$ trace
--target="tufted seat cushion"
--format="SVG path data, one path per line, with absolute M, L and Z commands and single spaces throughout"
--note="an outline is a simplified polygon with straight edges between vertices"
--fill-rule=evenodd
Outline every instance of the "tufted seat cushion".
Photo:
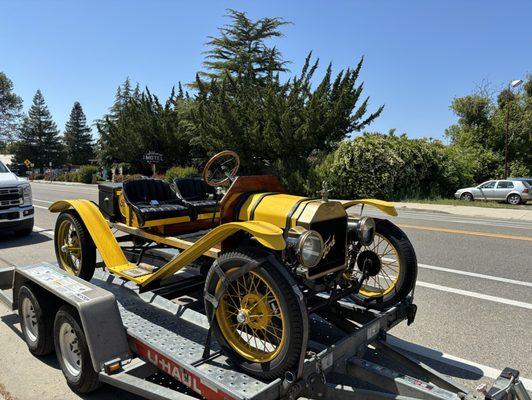
M 166 181 L 154 179 L 137 179 L 123 182 L 123 189 L 126 200 L 135 212 L 141 224 L 145 222 L 149 221 L 187 216 L 194 220 L 195 216 L 194 210 L 178 197 Z
M 209 195 L 215 193 L 214 189 L 206 184 L 203 180 L 194 178 L 182 178 L 174 180 L 174 183 L 177 190 L 177 196 L 182 199 L 184 203 L 192 207 L 198 214 L 205 213 L 212 213 L 217 211 L 218 205 L 217 200 L 209 198 Z

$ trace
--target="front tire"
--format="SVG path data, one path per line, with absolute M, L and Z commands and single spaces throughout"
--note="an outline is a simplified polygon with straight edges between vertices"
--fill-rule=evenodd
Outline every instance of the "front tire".
M 21 326 L 21 330 L 29 350 L 34 356 L 44 356 L 52 353 L 54 348 L 53 341 L 53 304 L 43 296 L 38 295 L 42 292 L 39 289 L 29 285 L 24 285 L 20 287 L 18 295 L 18 308 Z
M 460 197 L 461 200 L 466 201 L 473 201 L 474 199 L 472 194 L 467 192 L 465 193 L 463 193 Z
M 404 232 L 390 221 L 375 218 L 376 234 L 373 243 L 360 249 L 358 256 L 356 269 L 360 263 L 359 258 L 365 256 L 381 262 L 375 276 L 367 278 L 358 294 L 350 296 L 352 300 L 358 304 L 378 310 L 386 310 L 404 300 L 414 288 L 417 277 L 417 259 L 413 246 Z M 361 271 L 356 271 L 354 278 Z
M 54 341 L 57 358 L 68 385 L 76 392 L 85 394 L 93 391 L 99 387 L 99 381 L 98 374 L 93 367 L 84 332 L 83 332 L 79 318 L 76 311 L 71 306 L 62 306 L 56 314 L 54 325 Z
M 57 260 L 61 269 L 62 269 L 89 282 L 94 273 L 96 264 L 96 248 L 91 236 L 78 214 L 73 210 L 68 210 L 61 213 L 58 217 L 55 225 L 54 236 L 54 246 Z
M 286 372 L 296 368 L 301 354 L 303 342 L 303 318 L 298 299 L 288 279 L 279 271 L 277 266 L 266 260 L 257 267 L 232 281 L 220 300 L 212 326 L 213 333 L 223 351 L 239 366 L 249 374 L 264 379 L 272 379 L 283 377 Z M 250 248 L 223 254 L 216 261 L 219 267 L 227 274 L 233 273 L 245 265 L 264 257 L 264 253 Z M 220 278 L 212 267 L 207 274 L 205 289 L 210 293 L 217 293 L 221 288 Z M 207 315 L 212 315 L 212 304 L 205 302 Z

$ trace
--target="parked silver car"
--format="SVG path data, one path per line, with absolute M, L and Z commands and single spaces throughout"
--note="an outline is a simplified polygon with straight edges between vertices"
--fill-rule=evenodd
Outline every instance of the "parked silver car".
M 509 178 L 505 180 L 491 180 L 474 187 L 459 189 L 455 194 L 455 198 L 463 200 L 472 201 L 476 199 L 481 200 L 486 200 L 505 201 L 511 204 L 515 205 L 532 200 L 532 188 L 525 178 Z

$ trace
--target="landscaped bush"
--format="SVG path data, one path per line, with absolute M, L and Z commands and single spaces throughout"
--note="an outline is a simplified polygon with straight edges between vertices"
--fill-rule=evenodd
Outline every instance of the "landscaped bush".
M 98 175 L 99 169 L 95 166 L 82 166 L 79 170 L 78 174 L 79 176 L 79 182 L 86 183 L 96 183 L 96 179 L 92 177 L 94 176 L 97 177 Z
M 165 177 L 168 181 L 172 181 L 177 178 L 183 178 L 192 177 L 198 175 L 198 170 L 194 167 L 181 167 L 177 166 L 171 168 L 166 171 Z
M 122 175 L 115 175 L 114 182 L 118 182 L 117 183 L 126 181 L 127 180 L 133 180 L 138 179 L 145 178 L 145 176 L 141 174 L 126 174 Z

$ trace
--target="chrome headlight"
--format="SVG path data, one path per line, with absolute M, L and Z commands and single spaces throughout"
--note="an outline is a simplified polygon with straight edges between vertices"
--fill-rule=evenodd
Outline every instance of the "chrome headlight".
M 299 263 L 303 266 L 309 268 L 315 267 L 320 261 L 323 255 L 323 248 L 324 250 L 323 240 L 320 234 L 316 231 L 308 230 L 300 235 L 297 241 L 296 248 L 296 252 Z
M 31 187 L 29 184 L 21 185 L 24 202 L 25 205 L 31 205 L 32 203 L 32 192 Z
M 366 246 L 372 243 L 375 235 L 375 223 L 373 218 L 369 217 L 362 217 L 361 219 L 355 220 L 349 220 L 348 224 L 348 228 L 350 233 L 350 239 L 359 241 L 362 245 Z

